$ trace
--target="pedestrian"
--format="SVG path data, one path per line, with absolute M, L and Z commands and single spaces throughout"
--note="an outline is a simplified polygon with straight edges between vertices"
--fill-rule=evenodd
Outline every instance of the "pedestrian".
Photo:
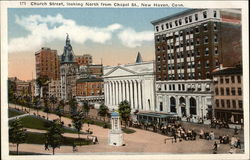
M 47 141 L 45 143 L 45 151 L 48 150 L 49 150 L 49 145 Z
M 242 149 L 241 148 L 241 143 L 239 138 L 237 138 L 237 143 L 236 148 Z
M 175 144 L 177 141 L 177 135 L 175 133 L 174 136 Z
M 76 145 L 77 144 L 73 143 L 73 152 L 76 152 L 77 150 Z
M 213 147 L 213 153 L 216 154 L 217 154 L 218 145 L 216 141 L 215 140 Z

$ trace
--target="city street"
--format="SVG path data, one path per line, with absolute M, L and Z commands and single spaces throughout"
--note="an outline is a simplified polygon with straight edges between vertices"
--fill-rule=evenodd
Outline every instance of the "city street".
M 131 152 L 135 153 L 135 152 L 172 153 L 212 153 L 213 143 L 214 145 L 214 140 L 207 141 L 209 140 L 198 139 L 194 141 L 185 141 L 173 143 L 170 137 L 156 133 L 140 129 L 136 129 L 132 128 L 137 132 L 130 134 L 124 134 L 125 146 L 119 147 L 108 146 L 108 133 L 109 129 L 105 129 L 101 127 L 94 125 L 90 125 L 89 127 L 93 132 L 93 136 L 97 136 L 99 143 L 95 145 L 90 145 L 78 147 L 78 152 L 73 153 L 72 146 L 61 146 L 60 149 L 56 148 L 56 154 L 70 153 L 73 154 L 79 154 L 85 152 Z M 21 152 L 29 152 L 31 151 L 35 153 L 51 154 L 53 152 L 44 150 L 44 145 L 28 144 L 21 144 L 19 148 Z M 218 148 L 218 153 L 228 153 L 230 148 L 229 144 L 220 144 Z M 69 118 L 62 117 L 62 120 L 66 126 L 72 122 Z M 49 114 L 49 119 L 52 120 L 59 117 L 53 114 Z M 15 151 L 15 145 L 10 144 L 10 151 Z M 71 134 L 65 133 L 64 136 L 70 136 L 77 137 L 77 134 Z M 88 128 L 87 124 L 83 124 L 83 131 L 86 131 Z M 46 113 L 39 111 L 40 116 L 46 116 Z M 39 132 L 45 132 L 40 130 L 33 130 L 28 131 Z M 36 110 L 31 109 L 31 114 L 36 113 Z M 87 137 L 87 135 L 81 135 L 81 137 Z M 14 105 L 10 105 L 8 106 L 14 108 Z M 21 109 L 21 106 L 16 106 L 20 109 Z M 165 138 L 170 140 L 166 140 L 166 145 L 165 142 Z M 238 149 L 237 152 L 241 152 Z

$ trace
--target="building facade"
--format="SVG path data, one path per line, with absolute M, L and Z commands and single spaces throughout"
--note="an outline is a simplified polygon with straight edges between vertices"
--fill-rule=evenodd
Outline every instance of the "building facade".
M 240 10 L 223 9 L 190 9 L 183 12 L 156 20 L 152 22 L 155 28 L 155 46 L 156 82 L 156 102 L 157 110 L 161 112 L 175 112 L 180 116 L 188 116 L 192 115 L 196 119 L 205 117 L 211 117 L 212 99 L 212 81 L 211 72 L 222 64 L 225 66 L 233 66 L 241 61 L 241 18 Z
M 78 101 L 85 101 L 91 103 L 98 103 L 100 104 L 104 102 L 104 94 L 103 83 L 103 79 L 101 78 L 90 77 L 88 78 L 83 78 L 77 79 L 76 84 L 76 97 Z
M 49 97 L 53 96 L 57 98 L 59 101 L 61 98 L 61 80 L 51 80 L 49 84 L 48 85 L 48 91 Z
M 57 50 L 52 50 L 49 48 L 47 48 L 43 47 L 43 48 L 35 53 L 36 71 L 36 76 L 37 78 L 41 76 L 48 76 L 49 79 L 58 80 L 60 77 L 60 62 L 59 57 L 57 54 Z
M 72 46 L 71 46 L 69 37 L 67 34 L 66 40 L 66 44 L 64 47 L 64 51 L 62 55 L 61 56 L 60 76 L 61 84 L 61 99 L 66 100 L 68 100 L 76 96 L 76 76 L 78 72 L 78 64 L 75 62 L 74 57 Z
M 75 60 L 79 66 L 82 66 L 91 65 L 93 61 L 92 58 L 93 57 L 89 54 L 84 54 L 81 56 L 75 56 Z
M 243 92 L 242 85 L 242 68 L 240 67 L 236 67 L 234 68 L 224 68 L 216 70 L 213 73 L 214 91 L 214 104 L 213 108 L 215 113 L 214 114 L 217 120 L 218 119 L 226 122 L 233 123 L 242 124 L 243 122 L 243 105 L 242 90 Z
M 132 111 L 137 111 L 135 110 L 142 111 L 140 110 L 149 111 L 155 111 L 155 94 L 154 85 L 155 81 L 154 76 L 154 62 L 139 62 L 134 64 L 130 64 L 104 67 L 103 71 L 104 75 L 104 88 L 105 104 L 111 109 L 117 109 L 120 102 L 126 100 L 130 103 Z

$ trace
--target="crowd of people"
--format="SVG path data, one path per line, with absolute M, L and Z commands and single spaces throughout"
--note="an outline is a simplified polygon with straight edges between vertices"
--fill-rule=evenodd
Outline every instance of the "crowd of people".
M 229 128 L 229 127 L 228 123 L 224 121 L 218 120 L 215 118 L 214 117 L 211 121 L 211 128 L 220 128 L 218 129 L 223 128 Z

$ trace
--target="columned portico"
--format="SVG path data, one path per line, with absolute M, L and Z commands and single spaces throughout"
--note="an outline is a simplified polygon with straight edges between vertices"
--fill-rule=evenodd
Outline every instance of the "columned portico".
M 117 109 L 120 102 L 126 100 L 128 101 L 131 107 L 132 111 L 139 110 L 151 110 L 155 108 L 154 99 L 155 95 L 154 94 L 154 81 L 153 62 L 143 62 L 143 63 L 123 65 L 111 67 L 104 67 L 104 79 L 107 84 L 105 90 L 105 104 L 111 109 Z M 142 84 L 145 83 L 145 85 Z

